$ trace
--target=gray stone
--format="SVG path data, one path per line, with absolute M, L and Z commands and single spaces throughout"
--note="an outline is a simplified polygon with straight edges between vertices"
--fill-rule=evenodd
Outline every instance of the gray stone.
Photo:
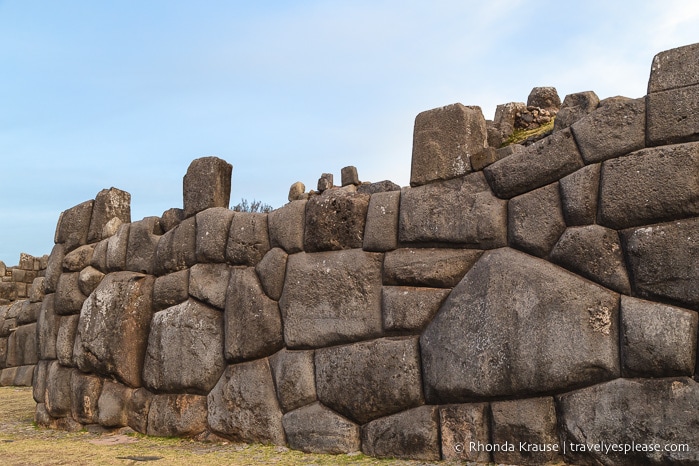
M 510 246 L 540 257 L 547 257 L 550 252 L 566 228 L 563 216 L 558 182 L 546 186 L 521 195 L 511 199 L 508 205 L 508 237 Z
M 399 242 L 443 243 L 455 243 L 477 248 L 488 249 L 504 246 L 507 241 L 506 221 L 507 203 L 493 195 L 481 171 L 467 176 L 447 181 L 433 183 L 415 188 L 404 188 L 401 193 L 399 225 Z
M 530 93 L 527 100 L 527 107 L 536 107 L 550 111 L 557 111 L 561 106 L 561 101 L 559 96 L 555 87 L 534 87 Z
M 79 290 L 83 295 L 88 296 L 94 291 L 104 277 L 106 275 L 90 265 L 79 272 L 78 281 Z
M 271 248 L 280 247 L 290 254 L 302 251 L 304 238 L 306 200 L 293 201 L 278 209 L 274 210 L 268 214 L 268 228 Z
M 86 244 L 93 206 L 94 201 L 90 200 L 75 206 L 61 213 L 57 226 L 55 237 L 55 243 L 63 243 L 66 253 L 71 251 L 79 246 Z
M 61 317 L 56 315 L 54 308 L 54 294 L 47 294 L 41 305 L 40 313 L 37 322 L 37 332 L 39 359 L 57 359 L 57 354 L 56 342 Z
M 144 434 L 147 433 L 147 427 L 150 408 L 154 395 L 145 388 L 139 388 L 133 390 L 131 393 L 131 397 L 127 399 L 126 405 L 127 417 L 127 425 L 136 431 Z
M 107 248 L 105 258 L 106 267 L 108 272 L 124 271 L 126 266 L 126 259 L 128 244 L 129 232 L 131 224 L 122 224 L 119 228 L 116 234 L 108 238 L 107 243 Z
M 273 354 L 284 346 L 282 323 L 278 304 L 265 295 L 253 268 L 232 268 L 230 276 L 230 280 L 226 297 L 226 304 L 224 321 L 225 341 L 224 353 L 227 360 L 234 362 L 264 357 Z
M 479 258 L 483 252 L 479 250 L 467 249 L 406 248 L 402 248 L 386 253 L 383 268 L 383 284 L 390 285 L 424 286 L 439 288 L 451 288 L 455 286 Z
M 606 161 L 602 166 L 599 202 L 599 223 L 610 228 L 619 229 L 672 220 L 699 214 L 699 143 L 689 143 L 677 145 L 640 150 L 628 156 Z
M 329 173 L 323 173 L 318 180 L 317 186 L 317 190 L 321 193 L 333 187 L 334 185 L 333 174 Z
M 52 361 L 49 365 L 47 373 L 46 386 L 45 407 L 48 414 L 55 418 L 69 416 L 71 412 L 71 379 L 72 369 L 61 366 L 57 361 Z
M 451 290 L 445 289 L 417 287 L 393 286 L 384 286 L 382 290 L 382 300 L 383 326 L 386 331 L 410 332 L 421 331 L 432 319 Z
M 567 225 L 572 226 L 587 225 L 595 223 L 597 212 L 597 204 L 601 164 L 593 164 L 584 167 L 567 176 L 563 177 L 559 182 L 561 200 L 563 208 L 563 214 Z
M 97 422 L 97 414 L 98 402 L 101 392 L 103 383 L 102 379 L 94 375 L 81 373 L 78 369 L 73 369 L 71 373 L 71 412 L 73 419 L 83 424 L 92 424 Z
M 577 121 L 584 117 L 588 114 L 593 112 L 598 106 L 600 101 L 597 95 L 592 91 L 587 91 L 566 95 L 562 104 L 556 116 L 554 124 L 554 132 L 559 132 L 569 127 Z
M 7 346 L 8 342 L 8 337 L 2 337 L 4 338 L 0 338 L 0 369 L 6 367 Z
M 361 425 L 378 418 L 424 404 L 419 358 L 418 341 L 416 337 L 402 338 L 384 338 L 345 345 L 316 349 L 315 354 L 316 384 L 318 399 L 325 405 Z
M 343 187 L 349 185 L 359 185 L 360 183 L 358 175 L 357 168 L 353 166 L 348 166 L 341 169 L 341 184 Z
M 631 294 L 629 278 L 627 273 L 620 241 L 617 231 L 597 225 L 567 228 L 551 253 L 551 261 L 575 273 L 613 290 L 625 294 Z
M 187 218 L 211 207 L 228 207 L 230 200 L 232 165 L 217 157 L 204 157 L 193 160 L 183 179 L 183 193 L 184 215 Z
M 131 387 L 140 387 L 143 362 L 152 315 L 152 303 L 153 277 L 131 272 L 118 272 L 108 274 L 86 301 L 81 311 L 74 351 L 74 357 L 78 367 L 84 372 L 93 372 L 109 377 L 113 377 Z
M 186 269 L 196 263 L 196 228 L 195 217 L 185 219 L 176 227 L 161 236 L 156 250 L 155 271 L 156 275 L 161 275 Z
M 175 272 L 156 278 L 154 282 L 153 297 L 153 306 L 156 311 L 160 310 L 185 302 L 189 297 L 189 280 L 190 270 L 187 269 Z
M 209 262 L 222 263 L 226 261 L 226 244 L 228 240 L 231 222 L 235 213 L 228 208 L 218 207 L 208 209 L 198 213 L 196 217 L 196 259 L 198 263 Z
M 44 403 L 46 392 L 46 384 L 48 376 L 48 369 L 51 361 L 45 360 L 41 360 L 35 366 L 33 379 L 34 381 L 32 392 L 33 399 L 37 403 Z
M 147 217 L 139 221 L 133 222 L 130 227 L 129 232 L 125 266 L 126 270 L 148 274 L 153 274 L 156 249 L 162 232 L 159 217 Z
M 493 450 L 493 461 L 499 463 L 525 465 L 539 465 L 562 461 L 562 449 L 559 444 L 556 426 L 556 411 L 553 397 L 548 397 L 495 402 L 491 403 L 492 421 L 492 443 L 501 445 L 508 442 L 516 446 L 512 449 Z
M 107 380 L 105 380 L 98 401 L 98 407 L 97 411 L 99 424 L 106 427 L 122 427 L 128 425 L 127 401 L 133 396 L 133 390 L 121 384 Z
M 0 371 L 0 386 L 10 386 L 14 385 L 14 380 L 16 376 L 18 368 L 16 367 L 9 368 L 5 368 Z
M 648 464 L 653 465 L 684 464 L 699 464 L 699 451 L 696 447 L 696 433 L 699 429 L 699 419 L 696 414 L 699 410 L 699 384 L 688 378 L 665 378 L 661 379 L 619 379 L 578 390 L 558 396 L 560 438 L 566 445 L 566 461 L 574 463 L 628 465 Z M 610 445 L 615 444 L 643 446 L 659 444 L 659 449 L 645 447 L 627 451 L 587 451 L 583 453 L 575 453 L 570 444 L 603 444 Z M 674 448 L 679 451 L 664 451 L 664 447 L 677 446 L 687 444 L 689 449 Z
M 696 259 L 699 255 L 699 244 L 696 240 L 699 235 L 699 218 L 684 220 L 625 230 L 621 234 L 633 290 L 639 297 L 674 301 L 685 307 L 699 310 L 699 263 Z
M 356 248 L 361 248 L 370 196 L 368 195 L 338 190 L 329 191 L 323 195 L 314 197 L 306 203 L 305 221 L 304 250 L 310 252 Z
M 33 323 L 19 326 L 9 335 L 8 342 L 6 360 L 6 365 L 10 367 L 15 366 L 32 365 L 37 363 L 38 359 L 37 324 Z
M 29 294 L 29 298 L 31 302 L 36 303 L 41 302 L 44 298 L 45 294 L 44 289 L 44 283 L 45 277 L 38 277 L 33 280 Z
M 280 299 L 283 289 L 286 271 L 286 267 L 288 255 L 282 248 L 272 248 L 262 259 L 255 268 L 260 282 L 264 291 L 268 297 L 276 301 Z
M 389 180 L 383 180 L 383 181 L 371 183 L 365 182 L 357 187 L 357 192 L 361 194 L 368 194 L 372 195 L 374 194 L 383 192 L 400 191 L 401 187 L 395 183 L 394 183 Z
M 55 312 L 59 315 L 67 315 L 79 313 L 86 298 L 86 296 L 80 292 L 79 285 L 79 272 L 65 273 L 60 275 L 56 289 L 55 298 Z
M 25 365 L 16 367 L 16 371 L 15 376 L 11 385 L 25 387 L 32 387 L 33 383 L 33 376 L 34 370 L 36 366 L 32 364 L 33 365 Z
M 658 53 L 653 59 L 648 86 L 648 92 L 649 94 L 667 90 L 699 84 L 699 43 L 685 46 L 672 49 Z
M 372 195 L 369 202 L 364 233 L 363 246 L 364 250 L 369 251 L 382 252 L 398 248 L 398 225 L 400 202 L 400 191 L 392 191 L 377 193 Z
M 55 293 L 58 281 L 58 280 L 62 272 L 62 263 L 65 256 L 65 247 L 61 244 L 56 244 L 52 249 L 47 265 L 45 273 L 44 290 L 45 293 Z
M 381 334 L 381 305 L 380 301 L 382 254 L 352 250 L 317 253 L 299 253 L 288 256 L 286 280 L 279 304 L 284 325 L 284 338 L 287 348 L 319 347 L 377 337 Z
M 163 394 L 161 395 L 153 395 L 148 411 L 147 434 L 151 436 L 177 437 L 192 437 L 204 431 L 206 427 L 207 397 L 191 394 Z
M 500 146 L 503 140 L 505 140 L 513 134 L 515 127 L 515 121 L 518 113 L 526 110 L 526 104 L 522 102 L 511 102 L 509 103 L 497 105 L 494 117 L 493 124 L 498 133 L 498 143 L 490 146 L 496 147 Z
M 626 296 L 621 296 L 621 332 L 622 376 L 627 377 L 667 377 L 683 375 L 692 376 L 694 372 L 696 361 L 698 316 L 696 312 L 680 308 L 642 300 Z
M 19 313 L 17 317 L 17 324 L 22 325 L 37 322 L 41 309 L 41 302 L 31 302 L 29 299 L 21 301 L 22 305 Z
M 362 427 L 362 451 L 369 456 L 384 457 L 392 457 L 416 460 L 440 460 L 439 422 L 437 406 L 422 406 L 372 421 Z
M 163 234 L 171 230 L 181 223 L 185 218 L 184 214 L 184 210 L 179 208 L 172 208 L 163 212 L 160 219 L 160 223 L 162 228 Z
M 56 335 L 55 345 L 56 349 L 56 357 L 63 366 L 74 366 L 73 357 L 73 353 L 79 320 L 80 315 L 67 316 L 59 317 L 58 329 Z
M 508 248 L 485 253 L 454 289 L 422 335 L 420 342 L 426 397 L 429 403 L 463 402 L 482 397 L 534 395 L 607 380 L 619 376 L 618 313 L 618 295 L 547 262 Z
M 583 159 L 586 164 L 594 163 L 621 156 L 645 147 L 646 112 L 645 99 L 618 99 L 600 106 L 598 109 L 573 124 L 571 128 Z
M 648 94 L 647 100 L 648 109 L 647 114 L 647 142 L 649 146 L 668 144 L 699 140 L 699 83 L 695 85 Z
M 275 384 L 277 396 L 283 412 L 288 412 L 309 404 L 317 399 L 315 385 L 314 351 L 291 351 L 284 349 L 270 357 L 269 362 Z
M 114 223 L 115 218 L 121 223 L 127 224 L 131 222 L 130 205 L 131 196 L 128 192 L 113 188 L 101 190 L 97 195 L 95 199 L 87 238 L 87 243 L 92 243 L 97 242 L 109 236 L 103 234 L 104 229 L 110 222 Z
M 289 202 L 294 202 L 292 201 L 298 200 L 304 195 L 305 191 L 305 185 L 301 182 L 296 182 L 291 185 L 289 190 L 288 199 Z
M 108 241 L 108 237 L 95 244 L 92 259 L 90 265 L 96 269 L 104 273 L 108 272 L 107 265 L 107 254 L 109 242 Z
M 211 429 L 218 434 L 236 441 L 250 443 L 270 443 L 278 445 L 285 445 L 285 438 L 282 422 L 282 413 L 277 400 L 269 364 L 266 358 L 239 364 L 228 366 L 219 381 L 208 396 L 208 422 Z
M 490 185 L 497 196 L 504 199 L 510 198 L 549 184 L 583 167 L 583 161 L 570 130 L 563 130 L 537 142 L 528 147 L 523 151 L 513 154 L 486 167 L 483 171 Z
M 90 264 L 94 250 L 95 245 L 91 244 L 89 245 L 84 245 L 77 248 L 66 255 L 63 260 L 62 265 L 63 270 L 67 272 L 75 272 L 79 271 Z
M 146 387 L 157 392 L 185 392 L 206 395 L 217 382 L 225 367 L 223 356 L 223 317 L 220 312 L 190 299 L 189 301 L 155 313 L 152 320 L 143 369 L 143 382 Z
M 481 151 L 471 157 L 471 161 L 472 167 L 474 171 L 482 171 L 486 166 L 490 165 L 510 154 L 508 154 L 504 151 L 499 150 L 494 147 L 487 147 Z
M 189 295 L 215 307 L 221 310 L 225 309 L 226 293 L 230 276 L 230 267 L 226 264 L 206 264 L 196 264 L 190 269 L 189 278 Z
M 257 264 L 267 252 L 271 249 L 268 232 L 268 215 L 264 213 L 236 212 L 232 219 L 227 243 L 225 251 L 227 261 L 234 265 L 242 265 L 253 266 Z
M 442 459 L 449 460 L 469 461 L 481 463 L 488 463 L 492 462 L 491 453 L 486 450 L 486 446 L 491 443 L 490 427 L 491 423 L 489 403 L 474 403 L 443 406 L 439 408 Z
M 284 414 L 282 421 L 289 445 L 293 449 L 303 451 L 307 453 L 338 454 L 359 451 L 361 442 L 359 426 L 317 402 Z

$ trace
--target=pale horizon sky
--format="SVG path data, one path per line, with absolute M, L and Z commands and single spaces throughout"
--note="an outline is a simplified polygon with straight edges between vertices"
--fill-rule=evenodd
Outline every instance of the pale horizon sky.
M 268 2 L 131 0 L 117 2 L 25 0 L 0 0 L 0 259 L 10 266 L 18 263 L 20 251 L 39 256 L 50 253 L 59 212 L 95 197 L 99 190 L 113 186 L 131 193 L 132 220 L 155 216 L 172 207 L 182 207 L 182 179 L 191 160 L 213 154 L 233 164 L 231 204 L 256 199 L 278 208 L 287 202 L 288 187 L 297 180 L 313 190 L 321 173 L 330 172 L 339 180 L 341 167 L 356 165 L 361 181 L 391 180 L 405 187 L 409 182 L 413 122 L 418 112 L 458 102 L 481 107 L 487 119 L 492 119 L 497 104 L 525 101 L 533 86 L 554 86 L 562 99 L 569 93 L 592 90 L 601 98 L 622 95 L 633 98 L 645 96 L 652 57 L 663 50 L 699 42 L 699 2 L 684 0 L 650 1 L 456 1 L 272 1 Z

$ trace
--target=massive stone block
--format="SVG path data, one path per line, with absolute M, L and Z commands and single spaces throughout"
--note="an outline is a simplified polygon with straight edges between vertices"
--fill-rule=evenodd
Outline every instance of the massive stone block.
M 458 103 L 423 112 L 416 116 L 414 129 L 411 174 L 411 186 L 423 185 L 432 181 L 454 178 L 471 172 L 470 157 L 487 146 L 487 134 L 486 123 L 480 107 L 470 107 Z
M 586 225 L 595 223 L 597 212 L 597 204 L 601 164 L 591 164 L 569 175 L 562 178 L 559 183 L 561 199 L 565 221 L 568 226 Z
M 308 252 L 362 248 L 367 213 L 370 197 L 369 195 L 337 189 L 326 191 L 323 195 L 313 197 L 307 202 L 305 212 L 304 250 Z
M 618 326 L 618 295 L 542 260 L 507 248 L 485 253 L 454 289 L 420 339 L 426 397 L 429 403 L 463 402 L 475 398 L 503 396 L 523 396 L 573 388 L 577 386 L 619 377 Z
M 162 395 L 153 395 L 149 405 L 147 419 L 147 434 L 153 436 L 164 436 L 169 437 L 173 436 L 192 437 L 198 435 L 206 429 L 207 398 L 203 396 L 190 394 L 164 394 Z
M 440 460 L 439 423 L 437 406 L 422 406 L 393 415 L 374 420 L 362 427 L 362 450 L 366 455 L 381 457 L 394 457 L 417 460 Z
M 37 323 L 33 323 L 19 326 L 9 335 L 8 342 L 6 360 L 6 365 L 9 367 L 15 366 L 32 365 L 38 362 Z
M 68 315 L 78 313 L 81 309 L 86 297 L 80 290 L 79 285 L 79 272 L 73 272 L 71 273 L 64 273 L 59 276 L 56 289 L 54 307 L 56 314 L 61 315 Z
M 87 243 L 88 234 L 94 201 L 90 200 L 73 207 L 61 213 L 58 222 L 55 237 L 55 243 L 62 243 L 67 253 L 78 247 Z
M 55 344 L 56 357 L 62 365 L 68 367 L 75 366 L 76 364 L 73 359 L 73 353 L 79 320 L 79 315 L 72 315 L 59 317 L 59 321 Z
M 234 265 L 242 265 L 255 266 L 270 249 L 267 214 L 261 213 L 237 212 L 233 217 L 231 222 L 228 239 L 226 247 L 226 257 L 227 261 Z
M 93 256 L 95 245 L 93 244 L 81 246 L 72 251 L 65 256 L 62 263 L 63 270 L 66 272 L 78 272 L 90 264 Z
M 106 270 L 110 272 L 121 271 L 125 270 L 126 266 L 126 256 L 128 248 L 128 241 L 131 224 L 124 224 L 120 226 L 115 234 L 107 239 L 107 246 L 105 256 L 105 260 Z
M 61 366 L 57 361 L 52 361 L 49 365 L 47 373 L 46 383 L 45 406 L 48 413 L 54 418 L 58 418 L 71 415 L 71 381 L 72 369 Z
M 109 223 L 122 223 L 127 224 L 131 222 L 130 205 L 131 196 L 128 192 L 113 188 L 101 190 L 97 195 L 94 202 L 91 219 L 88 232 L 87 242 L 92 243 L 100 241 L 109 235 L 104 231 Z
M 191 217 L 197 213 L 212 207 L 229 207 L 231 184 L 232 165 L 223 160 L 216 157 L 204 157 L 195 160 L 191 163 L 183 179 L 183 194 L 184 214 L 185 218 Z
M 372 338 L 381 335 L 381 270 L 382 254 L 353 249 L 344 251 L 315 253 L 297 253 L 289 256 L 285 284 L 279 304 L 283 320 L 285 344 L 290 348 L 313 348 Z
M 41 305 L 41 309 L 39 317 L 37 321 L 37 334 L 39 357 L 41 359 L 57 359 L 56 346 L 57 336 L 61 317 L 57 316 L 54 310 L 54 294 L 52 293 L 47 295 Z
M 150 408 L 154 395 L 145 388 L 139 388 L 133 390 L 131 393 L 131 397 L 127 399 L 126 405 L 127 413 L 127 425 L 139 433 L 147 433 L 148 427 L 148 421 Z M 201 398 L 197 397 L 195 398 L 184 398 L 184 400 L 198 400 Z M 159 416 L 157 413 L 155 416 Z
M 699 83 L 699 44 L 692 44 L 686 46 L 675 48 L 658 53 L 653 59 L 648 86 L 648 94 L 671 89 L 683 87 Z
M 106 376 L 113 377 L 131 387 L 140 387 L 143 364 L 143 355 L 146 348 L 152 313 L 151 301 L 153 286 L 153 277 L 131 272 L 118 272 L 108 274 L 86 301 L 81 311 L 74 351 L 74 358 L 79 368 L 86 372 L 93 372 Z
M 400 191 L 379 192 L 372 195 L 369 203 L 364 234 L 363 249 L 369 251 L 381 252 L 396 249 L 398 245 L 398 225 L 400 201 Z
M 417 337 L 386 338 L 340 346 L 317 349 L 315 353 L 316 384 L 318 399 L 325 405 L 354 421 L 363 424 L 374 419 L 424 404 L 421 386 L 421 377 Z
M 196 264 L 190 269 L 188 285 L 189 293 L 192 297 L 211 305 L 219 309 L 224 309 L 226 300 L 226 292 L 230 276 L 230 267 L 226 264 L 205 264 Z
M 282 248 L 273 248 L 266 254 L 260 262 L 256 265 L 255 270 L 266 295 L 277 302 L 280 299 L 283 289 L 286 271 L 286 267 L 288 255 Z
M 470 461 L 482 463 L 492 462 L 491 453 L 486 450 L 486 445 L 490 444 L 491 434 L 490 408 L 488 403 L 473 403 L 469 404 L 458 404 L 439 407 L 442 460 L 453 460 Z M 475 444 L 473 449 L 471 443 Z M 477 447 L 482 444 L 482 448 Z
M 699 137 L 699 84 L 690 86 L 653 93 L 647 95 L 648 145 L 652 146 L 690 141 L 697 141 Z
M 547 257 L 566 227 L 562 212 L 558 183 L 554 183 L 513 198 L 508 203 L 508 239 L 510 246 L 540 257 Z
M 482 173 L 478 172 L 460 178 L 413 188 L 404 188 L 401 193 L 399 224 L 399 242 L 424 242 L 455 243 L 482 249 L 498 248 L 505 245 L 507 241 L 506 222 L 506 202 L 496 198 L 492 193 Z
M 187 269 L 175 272 L 156 278 L 154 282 L 153 299 L 153 306 L 156 311 L 164 309 L 184 302 L 189 298 L 189 280 L 190 270 Z
M 197 262 L 209 262 L 222 263 L 226 261 L 226 244 L 228 239 L 231 222 L 234 215 L 233 211 L 224 207 L 216 207 L 199 212 L 196 216 L 196 256 Z
M 384 262 L 383 283 L 387 285 L 398 285 L 421 286 L 440 288 L 450 288 L 456 285 L 482 254 L 481 250 L 463 249 L 411 248 L 402 248 L 386 253 Z
M 97 405 L 98 421 L 100 425 L 107 427 L 120 427 L 128 425 L 128 415 L 127 404 L 133 395 L 134 390 L 118 383 L 107 380 L 103 383 L 101 394 L 100 394 Z
M 191 217 L 183 221 L 174 228 L 161 236 L 156 250 L 155 271 L 156 275 L 163 275 L 172 272 L 180 271 L 192 266 L 196 263 L 196 217 Z
M 65 256 L 65 247 L 61 244 L 55 244 L 49 257 L 45 273 L 44 288 L 44 293 L 52 293 L 56 290 L 58 279 L 62 272 L 62 263 Z
M 148 274 L 153 274 L 154 270 L 154 265 L 157 246 L 162 232 L 158 217 L 147 217 L 142 220 L 134 222 L 130 225 L 125 262 L 125 269 L 128 270 Z
M 359 426 L 317 402 L 286 413 L 282 420 L 288 443 L 291 448 L 309 453 L 338 454 L 359 451 L 361 442 Z
M 78 285 L 80 292 L 86 296 L 89 296 L 99 284 L 103 278 L 104 278 L 105 274 L 91 266 L 87 266 L 79 272 L 78 281 Z
M 299 252 L 303 250 L 305 219 L 306 200 L 293 201 L 278 209 L 274 210 L 268 214 L 268 226 L 271 248 L 279 247 L 285 250 L 289 254 Z
M 89 374 L 85 374 L 74 368 L 71 372 L 71 413 L 74 420 L 83 424 L 93 424 L 97 422 L 98 418 L 98 402 L 102 389 L 103 381 L 100 377 Z
M 288 412 L 309 404 L 316 400 L 314 357 L 314 351 L 291 351 L 283 349 L 269 358 L 278 399 L 283 412 Z
M 388 331 L 421 331 L 430 321 L 434 316 L 450 291 L 446 289 L 418 287 L 392 286 L 384 286 L 382 290 L 382 308 L 384 329 Z

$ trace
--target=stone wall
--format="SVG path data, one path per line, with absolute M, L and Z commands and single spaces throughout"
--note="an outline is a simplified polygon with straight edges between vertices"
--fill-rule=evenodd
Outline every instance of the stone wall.
M 389 182 L 360 183 L 355 171 L 343 170 L 343 187 L 333 187 L 332 176 L 322 176 L 318 192 L 306 193 L 295 183 L 288 204 L 267 214 L 229 211 L 231 165 L 215 157 L 194 160 L 184 178 L 184 207 L 131 223 L 128 193 L 112 188 L 62 213 L 43 283 L 45 294 L 34 332 L 38 357 L 34 379 L 37 423 L 45 426 L 75 430 L 89 424 L 129 428 L 148 434 L 284 444 L 306 452 L 352 452 L 426 460 L 448 459 L 525 464 L 567 461 L 579 464 L 699 464 L 699 386 L 696 381 L 699 286 L 699 44 L 661 53 L 654 59 L 647 97 L 599 99 L 589 92 L 567 96 L 556 117 L 553 134 L 526 147 L 491 148 L 488 126 L 479 108 L 456 104 L 421 113 L 416 117 L 410 187 L 399 189 Z

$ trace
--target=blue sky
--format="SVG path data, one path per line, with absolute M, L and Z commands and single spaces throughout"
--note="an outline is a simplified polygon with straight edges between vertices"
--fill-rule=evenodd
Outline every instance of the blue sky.
M 182 178 L 192 159 L 215 154 L 234 165 L 231 204 L 253 198 L 278 207 L 285 203 L 290 185 L 297 180 L 314 189 L 321 173 L 331 172 L 338 180 L 342 166 L 356 165 L 361 180 L 409 183 L 413 120 L 419 112 L 455 102 L 481 106 L 486 118 L 492 118 L 497 104 L 525 100 L 535 86 L 556 86 L 560 96 L 592 89 L 602 98 L 618 95 L 638 98 L 645 94 L 652 57 L 660 51 L 699 41 L 699 3 L 694 0 L 637 1 L 380 1 L 160 1 L 0 0 L 0 260 L 11 266 L 18 262 L 20 251 L 40 256 L 51 251 L 56 222 L 62 210 L 94 197 L 101 189 L 113 186 L 131 192 L 133 221 L 182 205 Z

